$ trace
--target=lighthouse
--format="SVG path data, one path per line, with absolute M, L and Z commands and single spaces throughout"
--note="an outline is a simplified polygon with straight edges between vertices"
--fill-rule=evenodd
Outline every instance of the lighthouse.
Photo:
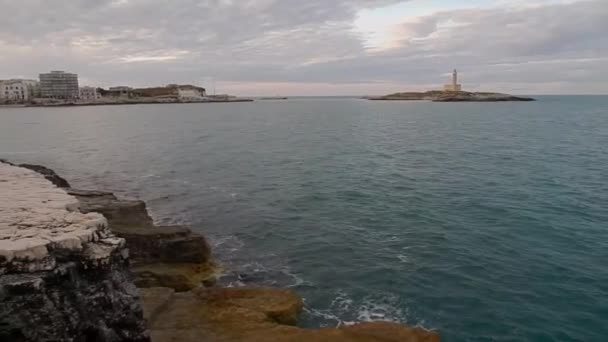
M 452 75 L 452 83 L 444 86 L 444 91 L 448 91 L 455 92 L 461 91 L 462 87 L 461 84 L 458 83 L 458 73 L 456 69 L 454 69 Z

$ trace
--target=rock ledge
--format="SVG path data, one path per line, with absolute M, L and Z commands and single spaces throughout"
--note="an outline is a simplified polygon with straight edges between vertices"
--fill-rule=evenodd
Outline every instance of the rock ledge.
M 110 232 L 106 219 L 99 213 L 79 213 L 79 201 L 58 187 L 42 175 L 27 169 L 0 162 L 0 268 L 0 341 L 149 341 L 137 290 L 130 278 L 128 267 L 128 252 L 125 248 L 125 240 L 115 236 Z

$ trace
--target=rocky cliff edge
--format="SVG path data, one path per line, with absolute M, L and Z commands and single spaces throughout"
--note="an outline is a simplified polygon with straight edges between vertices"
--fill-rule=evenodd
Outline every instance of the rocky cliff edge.
M 130 278 L 128 267 L 128 255 L 124 239 L 114 236 L 109 229 L 106 219 L 99 213 L 82 213 L 78 211 L 79 203 L 77 199 L 56 186 L 39 173 L 23 168 L 0 162 L 0 341 L 149 341 L 137 290 Z

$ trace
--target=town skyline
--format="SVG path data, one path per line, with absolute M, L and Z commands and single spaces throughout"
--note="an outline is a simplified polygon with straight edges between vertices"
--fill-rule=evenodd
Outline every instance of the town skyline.
M 608 29 L 608 10 L 602 0 L 532 0 L 528 1 L 480 0 L 427 0 L 393 1 L 389 0 L 291 1 L 253 0 L 247 2 L 186 0 L 168 3 L 160 1 L 112 0 L 94 1 L 55 1 L 50 9 L 44 2 L 28 0 L 19 3 L 2 1 L 0 45 L 4 53 L 0 58 L 0 79 L 36 79 L 40 70 L 68 70 L 80 75 L 80 84 L 103 87 L 122 85 L 141 87 L 173 83 L 198 85 L 217 92 L 248 96 L 281 95 L 350 95 L 381 94 L 441 87 L 451 76 L 451 69 L 457 68 L 467 88 L 473 91 L 484 89 L 519 94 L 605 94 L 608 86 L 608 41 L 604 34 Z

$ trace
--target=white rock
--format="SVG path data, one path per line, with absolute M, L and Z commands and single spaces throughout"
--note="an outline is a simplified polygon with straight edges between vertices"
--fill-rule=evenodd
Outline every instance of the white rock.
M 101 214 L 95 213 L 82 214 L 77 211 L 79 204 L 77 199 L 54 185 L 39 174 L 31 170 L 5 164 L 0 162 L 0 255 L 8 262 L 32 264 L 18 268 L 32 270 L 45 269 L 54 264 L 52 257 L 53 249 L 61 249 L 79 251 L 91 244 L 102 243 L 100 247 L 88 247 L 96 253 L 84 253 L 94 259 L 106 258 L 114 248 L 124 247 L 124 240 L 112 237 L 105 218 Z M 98 236 L 109 237 L 97 243 Z

